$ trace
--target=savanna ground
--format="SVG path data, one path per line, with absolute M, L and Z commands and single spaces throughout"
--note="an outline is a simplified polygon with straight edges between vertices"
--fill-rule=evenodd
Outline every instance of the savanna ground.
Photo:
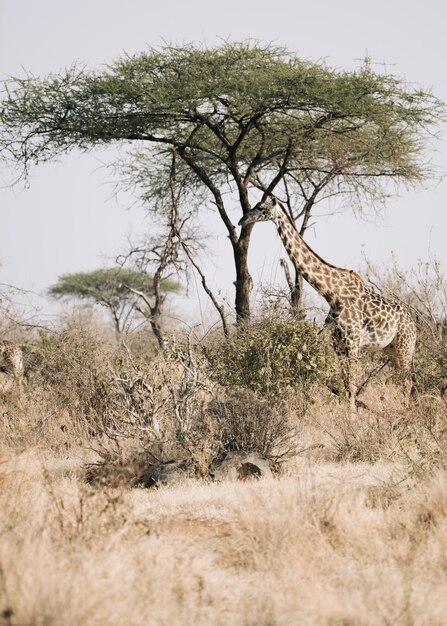
M 436 389 L 443 371 L 432 348 L 420 348 L 416 366 L 419 395 L 406 407 L 399 382 L 386 369 L 372 379 L 360 396 L 366 407 L 350 417 L 346 400 L 330 392 L 341 376 L 325 338 L 306 323 L 279 322 L 254 325 L 243 345 L 238 336 L 226 344 L 212 336 L 197 344 L 179 336 L 164 357 L 146 345 L 143 337 L 129 337 L 119 348 L 91 321 L 78 318 L 63 321 L 55 332 L 36 331 L 26 353 L 28 380 L 23 396 L 17 394 L 3 373 L 0 406 L 0 623 L 6 626 L 45 625 L 257 625 L 441 625 L 447 622 L 447 404 Z M 244 449 L 261 451 L 272 463 L 274 479 L 213 483 L 207 473 L 210 461 L 227 449 Z M 194 470 L 175 484 L 148 489 L 137 484 L 143 468 L 157 459 L 188 458 Z M 368 372 L 374 364 L 367 359 L 363 366 Z

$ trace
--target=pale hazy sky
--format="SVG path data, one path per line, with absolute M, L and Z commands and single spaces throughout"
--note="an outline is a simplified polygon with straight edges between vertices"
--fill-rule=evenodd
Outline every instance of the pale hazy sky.
M 213 45 L 223 38 L 238 41 L 250 38 L 282 45 L 311 60 L 325 59 L 329 66 L 353 69 L 366 54 L 374 61 L 386 64 L 388 71 L 433 91 L 436 96 L 447 100 L 445 61 L 447 57 L 447 9 L 443 0 L 427 0 L 423 3 L 406 0 L 322 0 L 318 1 L 280 0 L 270 3 L 248 0 L 229 0 L 219 3 L 200 0 L 152 2 L 148 0 L 0 0 L 0 79 L 23 74 L 23 68 L 37 74 L 56 72 L 78 60 L 93 69 L 114 60 L 124 52 L 133 53 L 154 45 L 189 42 Z M 34 169 L 29 188 L 5 188 L 9 172 L 0 172 L 0 283 L 9 283 L 41 293 L 63 273 L 93 269 L 122 250 L 130 233 L 136 236 L 148 229 L 141 209 L 126 210 L 131 203 L 131 198 L 122 197 L 119 202 L 112 198 L 112 174 L 103 168 L 104 153 L 72 154 L 59 162 Z M 362 249 L 369 258 L 378 262 L 386 262 L 394 251 L 401 263 L 408 267 L 435 254 L 447 270 L 447 180 L 427 189 L 405 192 L 387 203 L 386 213 L 372 224 L 355 220 L 349 212 L 329 218 L 320 218 L 307 240 L 325 259 L 339 266 L 359 268 Z M 282 277 L 277 264 L 284 251 L 272 224 L 258 224 L 254 230 L 250 263 L 253 279 L 267 281 Z M 232 301 L 231 251 L 225 238 L 217 235 L 211 246 L 216 252 L 216 267 L 207 267 L 215 286 L 228 293 Z M 447 138 L 434 145 L 433 160 L 443 171 L 447 171 Z

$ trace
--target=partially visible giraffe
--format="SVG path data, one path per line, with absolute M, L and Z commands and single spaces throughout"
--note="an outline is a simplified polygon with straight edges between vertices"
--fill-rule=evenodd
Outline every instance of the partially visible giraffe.
M 0 370 L 10 372 L 13 376 L 19 390 L 22 391 L 24 383 L 24 369 L 22 349 L 14 342 L 7 340 L 0 340 Z
M 360 347 L 369 345 L 384 349 L 394 367 L 405 372 L 407 385 L 411 386 L 411 376 L 410 371 L 414 354 L 416 339 L 416 327 L 406 307 L 398 302 L 385 298 L 371 290 L 354 271 L 336 267 L 325 261 L 311 249 L 298 232 L 285 207 L 273 196 L 268 196 L 266 200 L 260 202 L 240 220 L 239 224 L 243 226 L 254 222 L 272 220 L 275 224 L 292 263 L 308 283 L 314 287 L 326 300 L 331 307 L 325 323 L 331 325 L 333 329 L 334 346 L 337 352 L 346 354 L 347 360 L 347 385 L 350 398 L 351 409 L 355 410 L 355 399 L 357 388 L 357 365 Z

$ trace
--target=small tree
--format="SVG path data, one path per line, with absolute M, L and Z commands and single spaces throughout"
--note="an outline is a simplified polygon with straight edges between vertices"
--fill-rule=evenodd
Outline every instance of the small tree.
M 48 294 L 56 298 L 66 297 L 92 301 L 106 308 L 112 316 L 116 332 L 121 334 L 134 313 L 138 311 L 140 299 L 135 292 L 142 293 L 149 299 L 154 293 L 154 283 L 151 275 L 126 268 L 104 268 L 87 272 L 83 272 L 61 275 L 57 283 L 49 288 Z M 179 285 L 170 280 L 164 280 L 159 287 L 165 291 L 178 291 Z M 143 312 L 145 317 L 150 317 L 150 313 Z
M 199 275 L 203 289 L 217 311 L 221 319 L 223 332 L 227 337 L 229 331 L 224 306 L 219 302 L 207 283 L 206 277 L 197 260 L 198 251 L 204 247 L 204 243 L 197 231 L 189 226 L 194 210 L 190 205 L 186 211 L 181 211 L 183 194 L 184 190 L 182 185 L 177 185 L 176 172 L 177 155 L 172 151 L 170 175 L 166 181 L 167 188 L 157 191 L 162 196 L 167 196 L 167 201 L 164 210 L 162 232 L 152 237 L 144 237 L 142 243 L 138 247 L 133 246 L 127 255 L 118 257 L 117 262 L 123 265 L 131 258 L 134 266 L 141 271 L 153 270 L 153 288 L 154 294 L 153 303 L 149 302 L 145 294 L 136 290 L 132 290 L 146 304 L 146 312 L 141 311 L 145 317 L 149 317 L 152 329 L 162 349 L 166 348 L 166 341 L 160 329 L 159 320 L 165 296 L 161 291 L 162 282 L 174 274 L 185 274 L 187 279 L 191 270 Z

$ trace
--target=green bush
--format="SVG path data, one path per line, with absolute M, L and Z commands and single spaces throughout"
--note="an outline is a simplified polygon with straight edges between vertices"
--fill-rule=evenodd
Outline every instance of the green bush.
M 313 385 L 327 379 L 337 369 L 337 359 L 325 335 L 320 335 L 314 325 L 304 321 L 273 319 L 267 318 L 245 325 L 226 341 L 219 344 L 205 347 L 205 351 L 211 370 L 211 376 L 226 388 L 240 387 L 252 390 L 264 397 L 275 397 L 289 390 L 298 390 L 308 396 Z

